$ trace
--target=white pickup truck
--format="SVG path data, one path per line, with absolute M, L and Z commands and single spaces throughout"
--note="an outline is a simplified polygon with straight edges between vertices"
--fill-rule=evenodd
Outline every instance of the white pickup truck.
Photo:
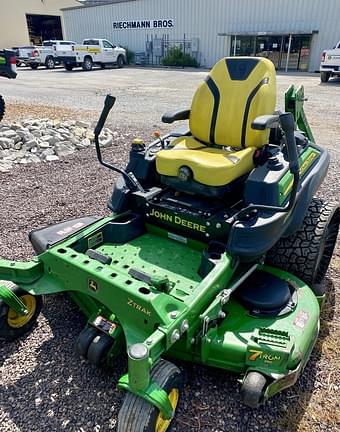
M 327 82 L 331 76 L 340 76 L 340 40 L 333 49 L 329 50 L 323 51 L 321 61 L 320 68 L 321 78 L 321 82 Z
M 37 46 L 32 50 L 26 63 L 33 69 L 37 69 L 39 66 L 44 65 L 48 69 L 53 69 L 56 65 L 61 63 L 57 56 L 57 52 L 61 50 L 66 50 L 71 51 L 76 42 L 71 41 L 59 40 L 47 40 L 43 42 L 43 46 Z
M 81 66 L 86 71 L 90 71 L 95 64 L 105 68 L 108 64 L 116 65 L 121 68 L 127 63 L 126 50 L 117 45 L 112 44 L 108 40 L 104 39 L 88 38 L 90 39 L 85 39 L 81 45 L 74 45 L 72 48 L 72 52 L 65 53 L 62 51 L 57 51 L 57 55 L 60 61 L 63 62 L 65 69 L 71 71 L 74 67 Z

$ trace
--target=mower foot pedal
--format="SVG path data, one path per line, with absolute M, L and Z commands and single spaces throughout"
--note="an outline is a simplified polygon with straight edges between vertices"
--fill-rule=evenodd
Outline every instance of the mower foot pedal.
M 152 284 L 152 279 L 150 275 L 146 273 L 134 268 L 130 268 L 128 272 L 128 274 L 134 278 L 135 279 L 150 285 Z
M 86 256 L 87 255 L 91 258 L 98 261 L 103 264 L 111 264 L 112 260 L 112 258 L 98 252 L 92 249 L 88 249 L 86 252 Z

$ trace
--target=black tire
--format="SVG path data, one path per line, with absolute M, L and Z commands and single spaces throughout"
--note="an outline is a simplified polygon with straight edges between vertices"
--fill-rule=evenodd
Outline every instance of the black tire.
M 101 63 L 100 65 L 101 69 L 106 69 L 106 63 Z
M 117 67 L 119 68 L 123 68 L 124 66 L 124 59 L 122 55 L 119 55 L 117 61 Z
M 64 64 L 64 68 L 68 71 L 72 71 L 74 67 L 74 65 L 72 64 Z
M 47 69 L 54 69 L 55 67 L 55 62 L 53 57 L 52 56 L 48 56 L 50 57 L 47 57 L 45 61 L 45 65 Z
M 340 208 L 338 204 L 325 202 L 315 197 L 311 202 L 304 219 L 302 227 L 294 234 L 287 238 L 283 238 L 267 253 L 267 263 L 280 268 L 293 274 L 308 284 L 316 295 L 323 295 L 325 292 L 325 287 L 321 283 L 327 271 L 335 246 L 339 229 L 340 217 Z
M 82 64 L 82 69 L 85 71 L 91 71 L 93 66 L 93 63 L 91 57 L 87 56 L 84 59 L 83 63 Z
M 40 313 L 43 305 L 43 296 L 34 296 L 21 289 L 14 283 L 6 281 L 1 281 L 1 285 L 4 285 L 11 289 L 23 302 L 29 310 L 29 314 L 26 316 L 19 316 L 0 298 L 0 339 L 3 339 L 7 341 L 12 341 L 22 336 L 33 328 Z
M 159 410 L 141 398 L 131 393 L 127 393 L 122 406 L 118 415 L 118 423 L 117 432 L 155 432 L 157 420 L 160 414 Z M 151 376 L 168 394 L 175 389 L 178 393 L 178 397 L 183 387 L 183 379 L 180 371 L 176 366 L 169 362 L 162 360 L 160 360 L 151 371 Z M 171 427 L 171 422 L 168 427 Z
M 248 373 L 243 382 L 240 393 L 241 393 L 241 398 L 244 404 L 252 408 L 256 408 L 262 403 L 265 390 L 267 383 L 266 377 L 256 371 L 252 371 Z
M 80 333 L 77 339 L 75 349 L 76 347 L 76 352 L 82 357 L 87 359 L 87 355 L 88 351 L 90 345 L 94 339 L 99 334 L 98 330 L 93 327 L 85 327 Z
M 33 70 L 39 69 L 38 68 L 39 65 L 37 64 L 30 64 L 30 68 Z
M 88 348 L 87 354 L 87 358 L 90 363 L 94 365 L 98 366 L 102 365 L 105 361 L 108 353 L 113 344 L 114 340 L 109 336 L 103 333 L 98 335 L 93 339 Z
M 2 96 L 0 94 L 0 121 L 2 120 L 5 114 L 5 102 Z
M 331 75 L 329 72 L 321 72 L 320 74 L 321 82 L 325 83 L 328 82 Z

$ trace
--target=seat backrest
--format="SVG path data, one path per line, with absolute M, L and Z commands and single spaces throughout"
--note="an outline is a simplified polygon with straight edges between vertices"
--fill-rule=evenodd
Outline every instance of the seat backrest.
M 252 121 L 260 115 L 273 114 L 276 103 L 276 75 L 273 63 L 268 59 L 257 57 L 231 57 L 224 58 L 217 63 L 210 72 L 206 80 L 200 85 L 195 94 L 192 103 L 190 117 L 190 129 L 193 136 L 204 143 L 235 147 L 260 147 L 268 142 L 269 131 L 256 131 L 251 128 Z

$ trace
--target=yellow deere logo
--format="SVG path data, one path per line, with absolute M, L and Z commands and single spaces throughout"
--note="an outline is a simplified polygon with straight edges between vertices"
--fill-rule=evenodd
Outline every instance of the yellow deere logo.
M 96 281 L 92 279 L 89 279 L 88 282 L 88 286 L 90 290 L 91 288 L 91 290 L 96 292 L 98 289 L 98 285 Z

